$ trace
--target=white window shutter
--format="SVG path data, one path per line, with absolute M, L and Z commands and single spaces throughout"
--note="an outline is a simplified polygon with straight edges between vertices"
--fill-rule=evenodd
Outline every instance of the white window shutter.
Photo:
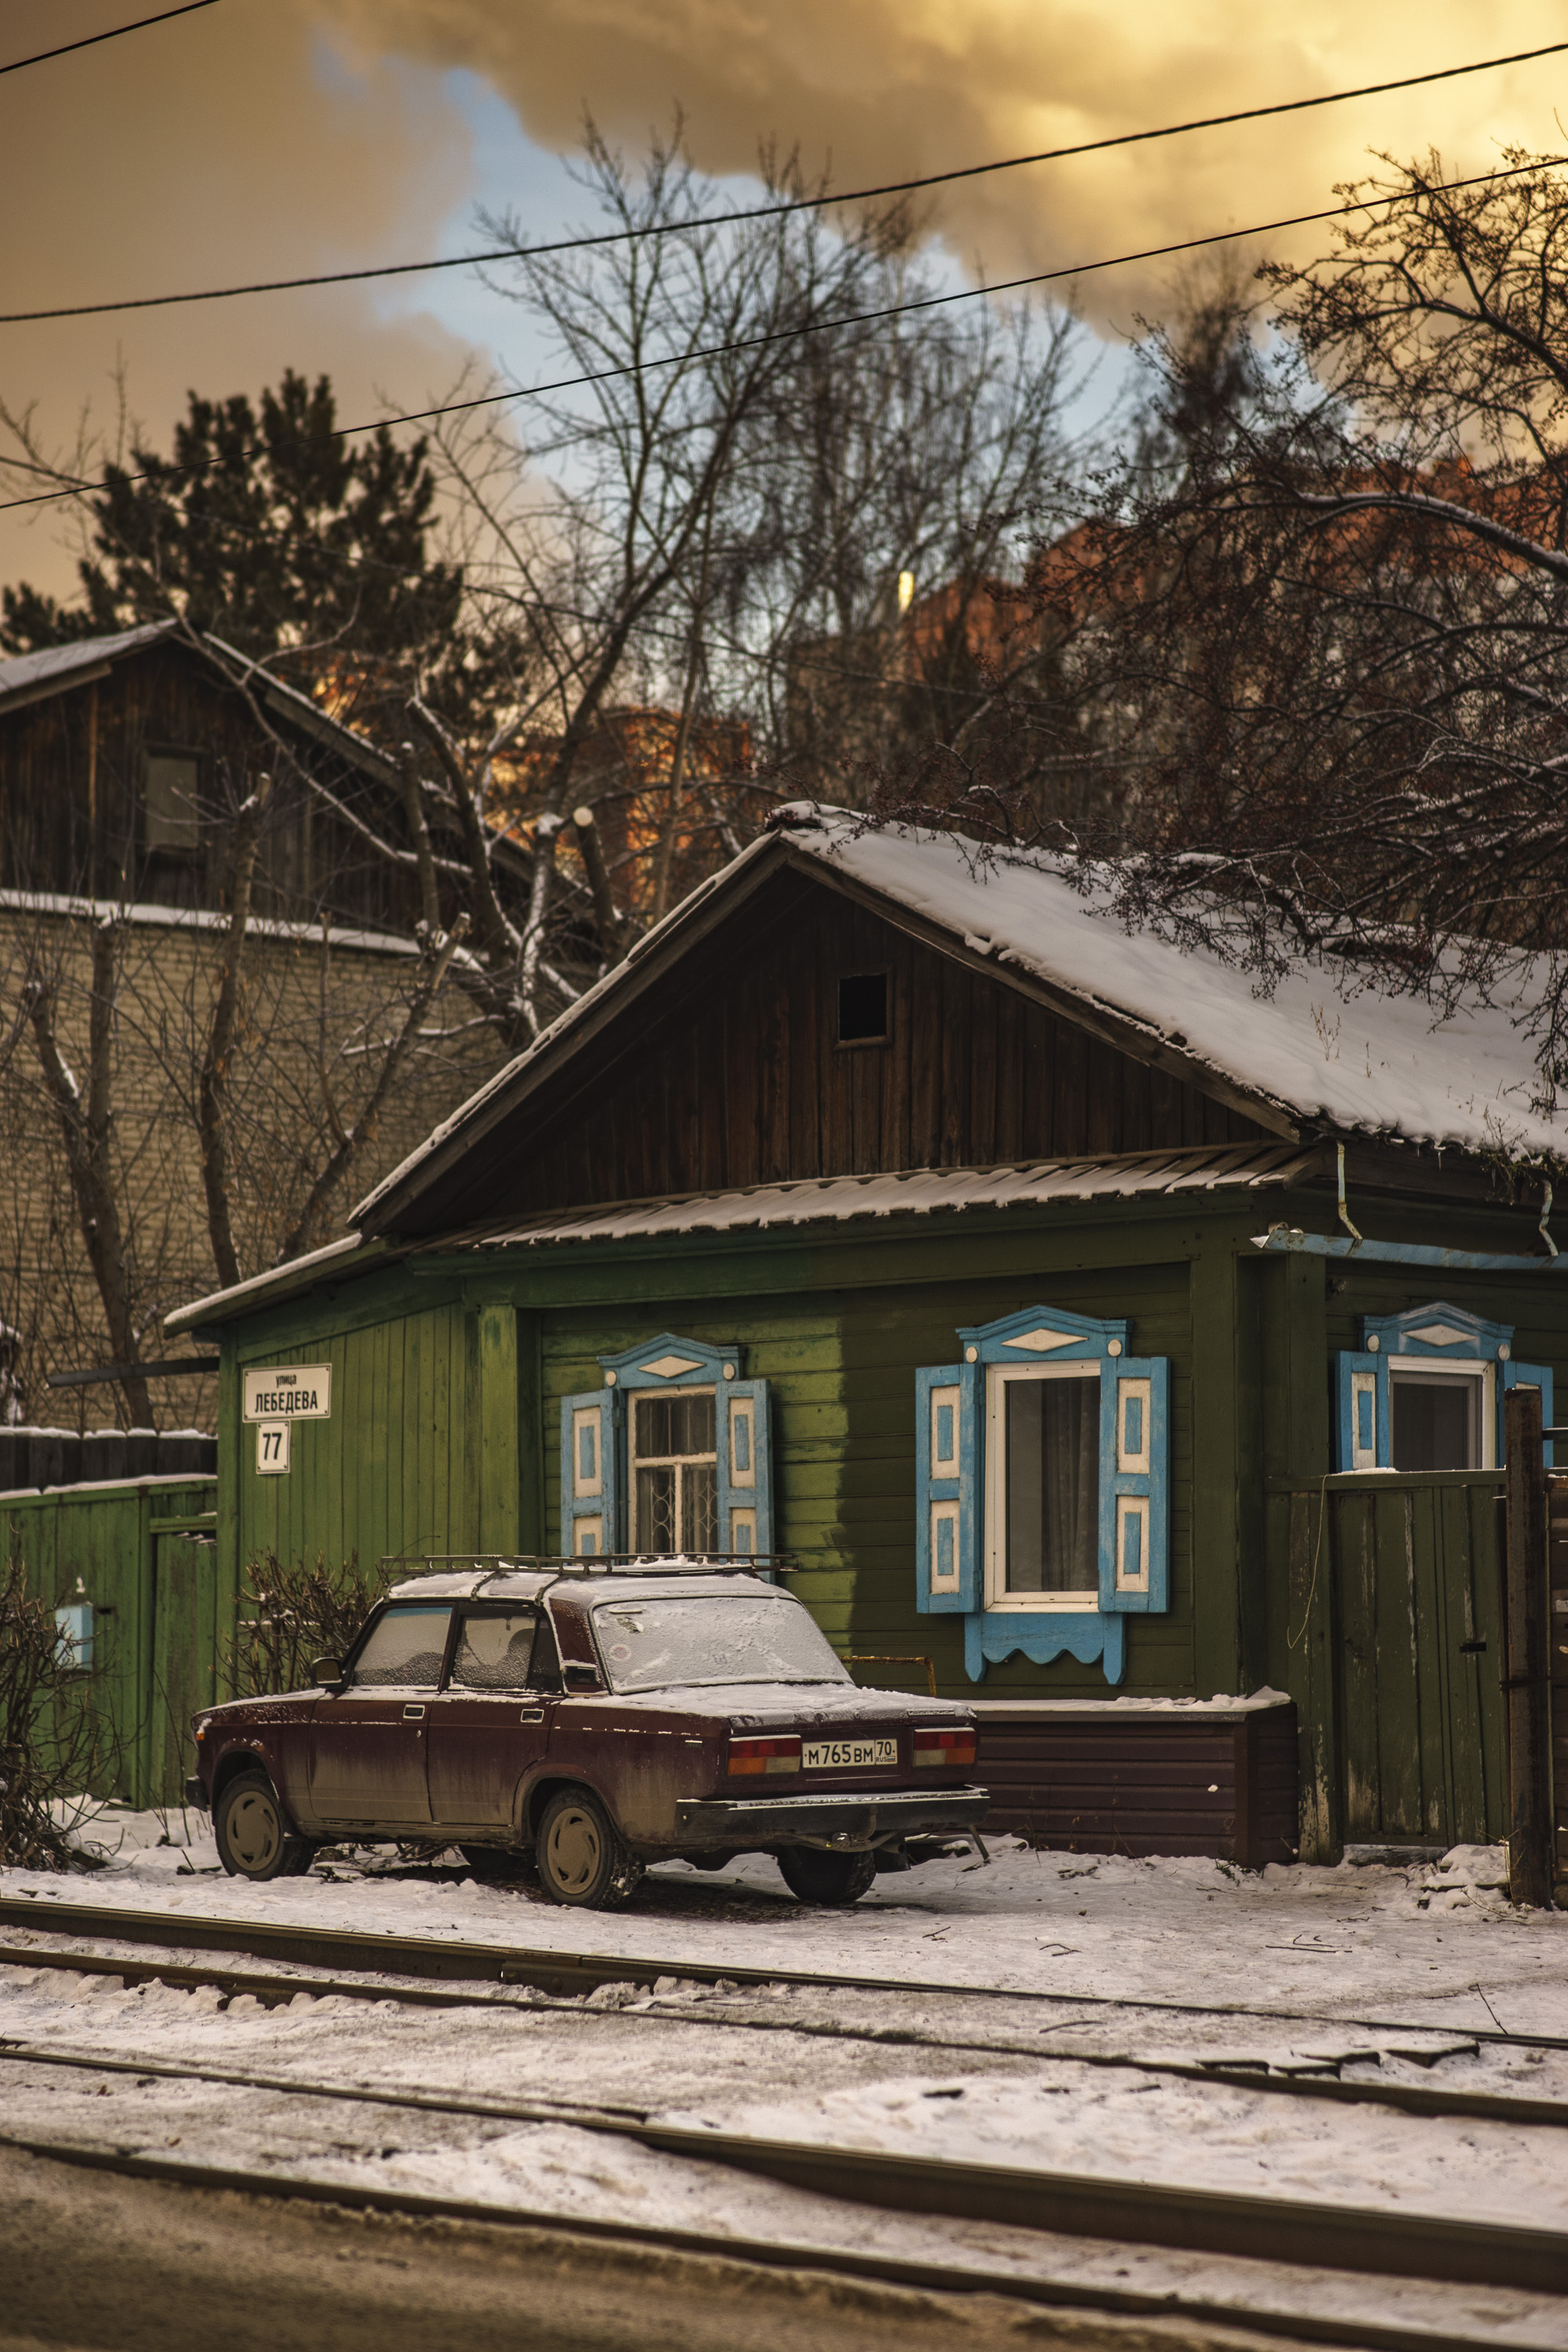
M 773 1507 L 769 1382 L 763 1379 L 718 1383 L 717 1445 L 720 1550 L 744 1553 L 767 1553 L 776 1549 Z
M 561 1550 L 565 1556 L 600 1556 L 623 1549 L 621 1527 L 620 1396 L 617 1390 L 602 1389 L 561 1399 Z
M 1387 1416 L 1379 1411 L 1379 1357 L 1372 1352 L 1342 1351 L 1335 1359 L 1336 1395 L 1336 1467 L 1342 1472 L 1373 1469 L 1386 1465 L 1388 1453 L 1387 1432 L 1379 1425 Z
M 982 1368 L 978 1364 L 921 1369 L 917 1371 L 916 1491 L 917 1608 L 927 1613 L 968 1612 L 981 1607 L 980 1471 Z
M 1503 1396 L 1513 1388 L 1536 1387 L 1541 1391 L 1542 1427 L 1552 1427 L 1554 1420 L 1553 1395 L 1553 1373 L 1551 1367 L 1527 1364 L 1510 1360 L 1500 1365 L 1501 1381 L 1498 1402 L 1498 1429 L 1495 1458 L 1500 1465 L 1505 1460 L 1503 1424 Z M 1553 1444 L 1549 1439 L 1543 1448 L 1545 1467 L 1553 1468 Z
M 1102 1612 L 1161 1612 L 1169 1607 L 1169 1360 L 1107 1356 L 1101 1366 L 1100 1601 Z

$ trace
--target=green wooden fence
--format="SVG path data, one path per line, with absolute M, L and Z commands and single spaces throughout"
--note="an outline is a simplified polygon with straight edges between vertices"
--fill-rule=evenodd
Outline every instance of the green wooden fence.
M 217 1569 L 216 1480 L 181 1477 L 0 1496 L 8 1555 L 26 1563 L 30 1586 L 53 1606 L 84 1596 L 94 1607 L 92 1695 L 107 1735 L 107 1785 L 92 1792 L 145 1807 L 179 1801 L 185 1776 L 194 1769 L 189 1717 L 217 1696 L 221 1657 L 234 1629 L 236 1600 Z
M 1442 1844 L 1496 1842 L 1506 1834 L 1506 1755 L 1500 1677 L 1497 1504 L 1501 1473 L 1494 1471 L 1429 1474 L 1361 1473 L 1277 1483 L 1269 1495 L 1269 1539 L 1276 1589 L 1289 1593 L 1288 1673 L 1304 1727 L 1303 1859 L 1331 1861 L 1344 1843 Z

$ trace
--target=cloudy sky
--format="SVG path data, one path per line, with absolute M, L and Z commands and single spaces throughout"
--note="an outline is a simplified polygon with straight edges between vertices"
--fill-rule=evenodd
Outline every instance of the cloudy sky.
M 466 251 L 479 205 L 511 207 L 538 236 L 584 216 L 565 165 L 586 110 L 631 150 L 681 106 L 698 163 L 743 189 L 760 140 L 775 139 L 850 186 L 1442 67 L 1568 37 L 1562 0 L 219 0 L 205 11 L 0 79 L 4 310 Z M 950 268 L 1004 278 L 1316 207 L 1380 147 L 1404 156 L 1436 144 L 1456 172 L 1488 169 L 1505 142 L 1568 149 L 1568 56 L 1316 112 L 994 177 L 943 197 L 933 222 Z M 84 409 L 111 426 L 118 383 L 161 444 L 190 386 L 216 395 L 275 380 L 286 365 L 333 375 L 344 414 L 375 415 L 385 399 L 414 407 L 446 390 L 469 354 L 527 373 L 514 313 L 460 271 L 383 288 L 272 296 L 135 317 L 0 328 L 0 395 L 63 447 Z M 0 14 L 0 63 L 137 16 L 129 0 L 8 0 Z M 1131 268 L 1085 284 L 1082 307 L 1097 332 L 1113 340 L 1163 299 L 1165 271 Z M 67 585 L 69 570 L 47 511 L 32 522 L 0 514 L 0 574 Z

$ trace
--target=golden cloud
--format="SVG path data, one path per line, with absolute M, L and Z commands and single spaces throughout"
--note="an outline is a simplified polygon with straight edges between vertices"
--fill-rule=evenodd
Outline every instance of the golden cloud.
M 494 87 L 534 141 L 563 152 L 577 141 L 584 110 L 634 153 L 682 107 L 697 162 L 714 174 L 748 173 L 763 140 L 800 147 L 807 167 L 849 187 L 1338 88 L 1550 41 L 1566 30 L 1559 0 L 1507 0 L 1483 12 L 1466 0 L 1192 0 L 1091 7 L 1058 0 L 297 0 L 213 9 L 1 81 L 0 198 L 6 229 L 5 310 L 419 256 L 473 185 L 468 130 L 440 77 L 465 67 Z M 1364 173 L 1371 148 L 1408 156 L 1436 144 L 1456 172 L 1488 169 L 1505 142 L 1568 146 L 1553 113 L 1568 89 L 1568 58 L 968 183 L 932 197 L 932 227 L 960 261 L 994 280 L 1262 221 L 1330 203 L 1332 184 Z M 116 360 L 123 361 L 132 405 L 162 443 L 191 385 L 213 394 L 275 381 L 285 364 L 332 373 L 346 411 L 374 415 L 380 391 L 411 405 L 451 378 L 463 354 L 437 321 L 352 288 L 5 331 L 0 390 L 12 406 L 33 400 L 58 441 L 86 401 L 111 415 Z M 1163 262 L 1084 280 L 1079 305 L 1097 326 L 1122 329 L 1162 304 L 1176 272 Z M 59 37 L 52 0 L 10 0 L 5 54 L 23 56 Z M 0 576 L 63 577 L 42 542 L 0 517 Z M 89 0 L 80 30 L 115 23 L 117 0 Z M 1314 229 L 1274 250 L 1321 250 L 1328 233 Z
M 750 171 L 761 140 L 800 146 L 809 169 L 829 169 L 839 186 L 895 179 L 1398 76 L 1547 43 L 1568 33 L 1559 0 L 1518 0 L 1480 12 L 1468 0 L 1393 0 L 1372 9 L 1362 0 L 1191 0 L 1090 7 L 1063 0 L 322 0 L 328 17 L 366 57 L 395 52 L 434 65 L 464 65 L 492 82 L 536 141 L 568 148 L 586 110 L 633 151 L 680 105 L 698 163 L 717 174 Z M 1552 113 L 1568 91 L 1568 57 L 1299 115 L 999 175 L 945 191 L 932 202 L 936 226 L 958 257 L 997 279 L 1223 230 L 1328 205 L 1333 183 L 1363 173 L 1370 148 L 1410 155 L 1438 145 L 1458 170 L 1487 170 L 1506 141 L 1568 146 Z M 1083 287 L 1084 310 L 1098 321 L 1124 321 L 1162 297 L 1171 273 L 1163 264 Z

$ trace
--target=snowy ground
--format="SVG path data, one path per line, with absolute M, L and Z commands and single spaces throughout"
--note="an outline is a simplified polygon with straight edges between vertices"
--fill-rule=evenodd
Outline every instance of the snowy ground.
M 356 2087 L 620 2108 L 772 2136 L 1568 2228 L 1568 2140 L 1558 2127 L 1444 2121 L 1089 2063 L 1090 2058 L 1244 2057 L 1282 2066 L 1337 2066 L 1342 2077 L 1513 2091 L 1568 2103 L 1568 1916 L 1515 1913 L 1500 1896 L 1497 1854 L 1467 1849 L 1440 1868 L 1278 1869 L 1254 1877 L 1206 1861 L 1135 1862 L 999 1848 L 989 1868 L 964 1861 L 885 1879 L 850 1913 L 811 1913 L 792 1903 L 771 1864 L 748 1862 L 712 1877 L 679 1868 L 651 1874 L 628 1911 L 592 1916 L 366 1853 L 262 1889 L 222 1877 L 200 1821 L 148 1817 L 108 1816 L 94 1832 L 112 1859 L 89 1877 L 0 1873 L 0 1892 L 37 1901 L 37 1927 L 0 1930 L 0 2040 L 9 2045 L 307 2080 L 344 2088 L 345 2101 L 0 2061 L 0 2094 L 8 2134 L 177 2152 L 182 2158 L 395 2186 L 529 2209 L 962 2260 L 996 2275 L 1039 2268 L 1244 2302 L 1300 2299 L 1309 2290 L 1282 2269 L 876 2213 L 663 2156 L 563 2121 L 447 2116 L 353 2101 Z M 288 2009 L 27 1967 L 20 1944 L 48 1945 L 51 1902 L 165 1912 L 173 1956 L 184 1917 L 244 1917 L 668 1958 L 670 1978 L 652 1998 L 611 1986 L 580 2002 L 477 1987 L 473 2005 L 432 2011 L 302 1993 Z M 1310 2295 L 1452 2331 L 1459 2305 L 1479 2336 L 1568 2347 L 1568 2303 L 1416 2284 L 1317 2282 Z M 903 1990 L 716 1992 L 679 1982 L 681 1961 L 895 1979 Z M 1563 2050 L 1488 2049 L 1468 2034 L 1492 2025 L 1564 2040 Z M 942 1987 L 1000 1988 L 1016 1997 L 978 2004 Z

